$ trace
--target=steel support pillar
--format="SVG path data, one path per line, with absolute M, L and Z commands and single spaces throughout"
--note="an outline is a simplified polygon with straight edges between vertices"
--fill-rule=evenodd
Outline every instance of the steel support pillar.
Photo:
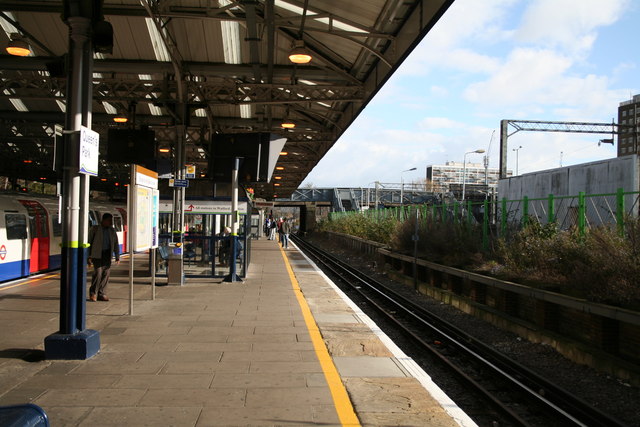
M 184 242 L 184 217 L 185 189 L 182 187 L 174 187 L 173 198 L 172 250 L 168 262 L 168 285 L 184 285 L 184 250 L 183 246 Z M 174 173 L 174 178 L 182 180 L 185 178 L 186 148 L 185 146 L 186 140 L 186 127 L 183 123 L 176 126 L 176 137 Z M 184 122 L 186 112 L 182 110 L 186 107 L 182 104 L 178 104 L 178 114 Z
M 98 15 L 90 8 L 85 9 L 79 5 L 78 0 L 69 0 L 68 9 L 78 13 L 67 17 L 66 22 L 70 30 L 69 44 L 70 60 L 70 71 L 68 77 L 66 128 L 64 146 L 62 219 L 63 223 L 60 301 L 60 322 L 59 331 L 45 338 L 45 358 L 50 359 L 88 359 L 100 350 L 100 339 L 98 331 L 86 329 L 86 276 L 89 178 L 79 173 L 79 140 L 78 136 L 82 126 L 91 127 L 92 75 L 93 51 L 91 41 L 93 18 Z
M 230 270 L 229 275 L 225 277 L 224 282 L 240 282 L 242 281 L 237 274 L 236 265 L 236 257 L 238 246 L 239 213 L 238 208 L 238 175 L 240 159 L 236 157 L 234 160 L 234 164 L 231 183 L 232 187 L 231 208 L 232 214 L 231 241 L 229 257 L 229 262 Z

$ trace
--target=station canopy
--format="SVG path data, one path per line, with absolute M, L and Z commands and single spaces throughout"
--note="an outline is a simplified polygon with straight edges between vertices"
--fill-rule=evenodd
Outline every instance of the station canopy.
M 214 133 L 272 132 L 288 138 L 276 167 L 273 182 L 254 186 L 257 197 L 285 197 L 295 190 L 391 75 L 448 8 L 453 0 L 107 0 L 103 3 L 103 14 L 114 30 L 113 53 L 94 53 L 92 126 L 106 142 L 108 129 L 146 126 L 155 131 L 158 156 L 169 160 L 174 155 L 176 140 L 176 106 L 180 83 L 188 108 L 186 135 L 187 163 L 195 164 L 199 179 L 206 180 Z M 43 178 L 52 179 L 54 125 L 64 125 L 66 86 L 64 58 L 68 51 L 69 29 L 61 17 L 64 2 L 51 0 L 0 0 L 0 175 L 36 180 Z M 101 155 L 100 178 L 92 180 L 92 189 L 107 189 L 115 181 L 124 179 L 129 171 L 124 165 L 110 164 Z M 4 47 L 17 38 L 29 43 L 31 55 L 22 57 L 8 55 Z M 292 51 L 312 57 L 307 64 L 293 64 L 289 57 Z M 113 122 L 118 116 L 127 116 L 127 123 Z M 284 122 L 294 123 L 295 127 L 282 128 Z

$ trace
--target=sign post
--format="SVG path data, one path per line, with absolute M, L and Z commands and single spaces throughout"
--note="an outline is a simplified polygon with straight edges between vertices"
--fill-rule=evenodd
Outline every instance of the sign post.
M 232 197 L 231 201 L 232 219 L 231 241 L 229 259 L 230 270 L 229 275 L 225 277 L 224 282 L 240 282 L 242 281 L 238 276 L 236 272 L 236 260 L 238 249 L 238 239 L 239 217 L 240 215 L 238 209 L 238 175 L 240 160 L 237 156 L 234 160 L 234 166 L 232 174 Z

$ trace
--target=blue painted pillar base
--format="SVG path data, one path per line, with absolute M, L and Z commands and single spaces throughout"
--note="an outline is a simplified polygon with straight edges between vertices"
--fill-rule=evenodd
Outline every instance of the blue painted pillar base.
M 91 358 L 100 351 L 100 336 L 98 331 L 89 329 L 85 329 L 74 334 L 65 334 L 57 333 L 47 336 L 44 341 L 45 353 L 45 358 L 49 360 L 85 360 Z

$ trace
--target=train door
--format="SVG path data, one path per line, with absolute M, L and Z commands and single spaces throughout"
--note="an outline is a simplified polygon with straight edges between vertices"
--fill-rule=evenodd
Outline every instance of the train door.
M 39 202 L 31 200 L 18 200 L 27 210 L 29 216 L 30 240 L 31 245 L 30 256 L 30 273 L 33 273 L 49 269 L 49 246 L 50 242 L 49 225 L 49 220 L 47 211 Z

